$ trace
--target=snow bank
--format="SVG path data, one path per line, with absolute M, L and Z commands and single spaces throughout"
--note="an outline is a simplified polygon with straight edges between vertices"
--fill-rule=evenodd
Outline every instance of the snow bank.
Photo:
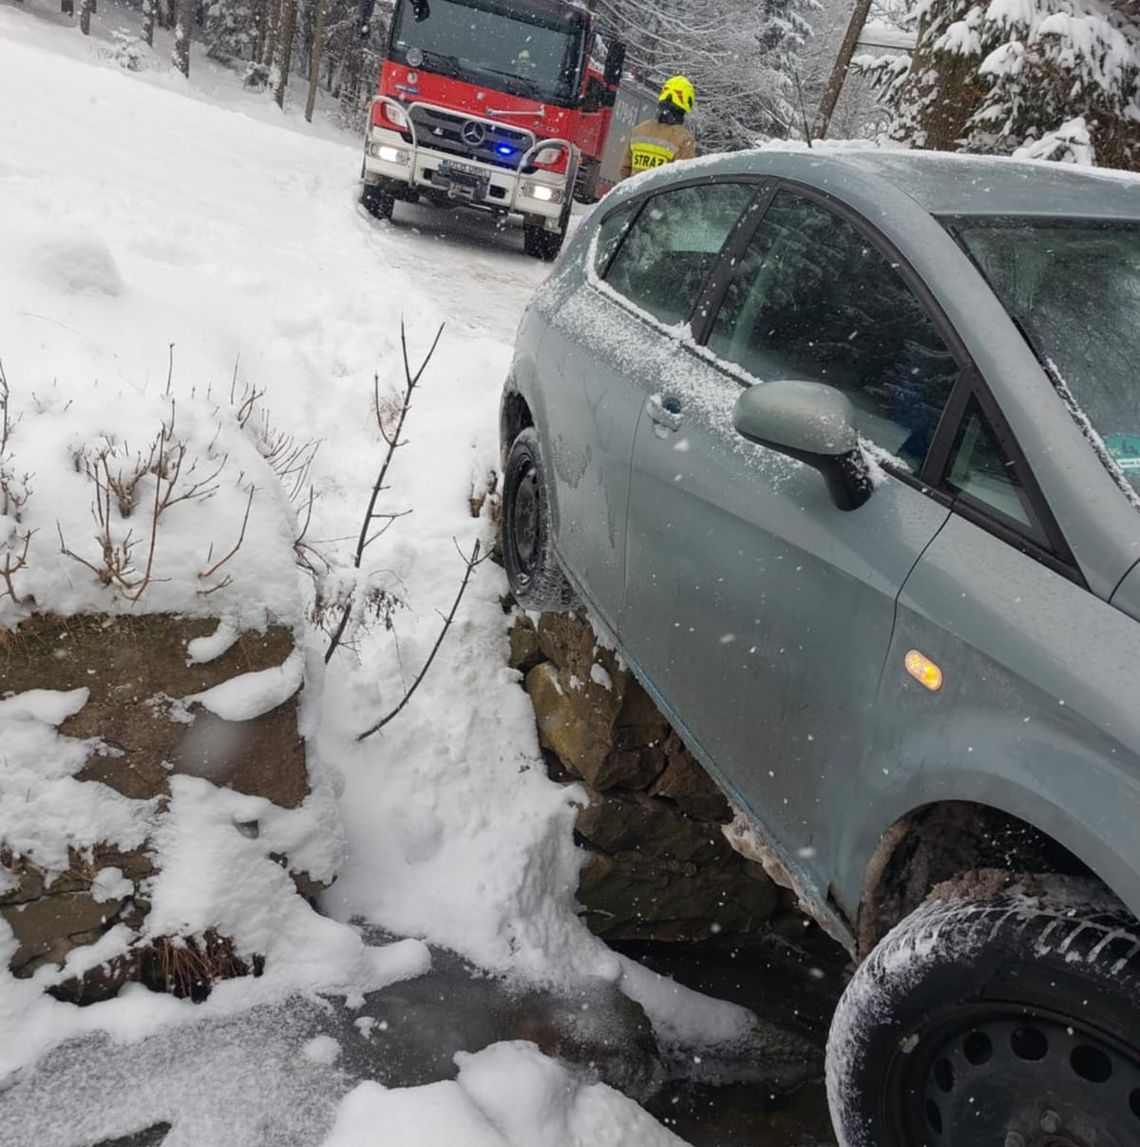
M 322 1147 L 400 1147 L 412 1143 L 422 1147 L 532 1147 L 674 1147 L 684 1142 L 652 1119 L 634 1103 L 606 1085 L 583 1083 L 527 1042 L 495 1044 L 476 1054 L 457 1054 L 458 1079 L 417 1088 L 390 1090 L 372 1081 L 360 1084 L 344 1099 L 334 1128 Z

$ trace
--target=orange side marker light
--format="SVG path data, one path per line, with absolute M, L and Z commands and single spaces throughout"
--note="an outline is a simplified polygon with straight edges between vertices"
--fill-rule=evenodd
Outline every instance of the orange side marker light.
M 943 675 L 941 669 L 933 662 L 918 650 L 912 649 L 906 653 L 904 661 L 905 668 L 908 674 L 931 692 L 937 692 L 943 685 Z

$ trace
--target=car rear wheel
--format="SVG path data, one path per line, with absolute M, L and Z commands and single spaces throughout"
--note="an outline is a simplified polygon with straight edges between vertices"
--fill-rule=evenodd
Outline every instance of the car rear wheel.
M 566 611 L 575 605 L 575 595 L 559 567 L 553 551 L 547 485 L 537 434 L 533 426 L 520 431 L 510 449 L 504 475 L 501 525 L 503 558 L 512 594 L 522 609 L 538 611 Z
M 1031 878 L 991 895 L 971 895 L 962 881 L 937 892 L 887 935 L 858 969 L 839 1003 L 828 1041 L 828 1095 L 841 1147 L 1116 1147 L 1140 1142 L 1140 925 L 1092 881 L 1058 877 Z

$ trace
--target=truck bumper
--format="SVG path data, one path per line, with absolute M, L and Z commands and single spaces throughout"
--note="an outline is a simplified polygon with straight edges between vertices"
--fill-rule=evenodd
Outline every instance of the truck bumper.
M 366 138 L 363 178 L 367 184 L 383 181 L 465 205 L 496 211 L 518 212 L 540 221 L 551 230 L 557 230 L 569 189 L 562 177 L 541 172 L 525 174 L 483 163 L 475 162 L 407 142 L 399 134 L 372 126 Z

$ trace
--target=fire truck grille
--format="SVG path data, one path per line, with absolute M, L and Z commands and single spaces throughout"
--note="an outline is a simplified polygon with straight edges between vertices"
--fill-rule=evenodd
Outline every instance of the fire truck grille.
M 475 160 L 511 170 L 517 170 L 523 155 L 535 142 L 535 136 L 530 132 L 502 124 L 465 116 L 417 103 L 409 109 L 418 143 L 469 160 Z

